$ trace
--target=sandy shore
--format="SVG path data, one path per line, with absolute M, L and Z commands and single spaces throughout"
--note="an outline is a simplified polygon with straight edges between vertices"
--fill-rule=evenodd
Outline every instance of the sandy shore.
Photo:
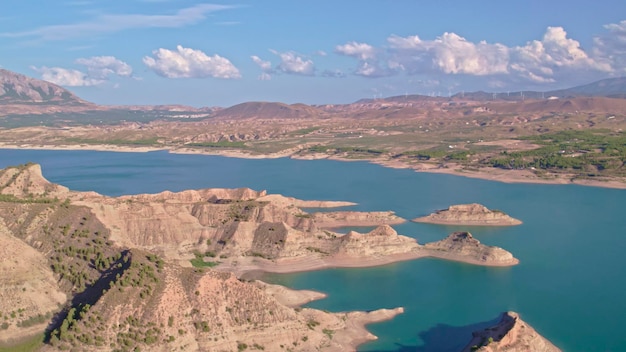
M 94 145 L 88 144 L 72 145 L 22 144 L 0 143 L 0 149 L 24 149 L 47 150 L 81 150 L 127 152 L 146 152 L 164 150 L 174 154 L 188 154 L 211 155 L 248 159 L 273 159 L 287 157 L 306 160 L 327 159 L 342 161 L 365 161 L 387 167 L 401 169 L 411 169 L 417 172 L 423 172 L 453 175 L 507 183 L 558 184 L 574 184 L 586 186 L 620 189 L 626 189 L 626 180 L 612 179 L 604 180 L 576 179 L 574 174 L 554 175 L 550 178 L 540 178 L 529 170 L 507 170 L 495 168 L 482 168 L 475 171 L 461 169 L 459 165 L 450 164 L 445 167 L 425 163 L 409 164 L 394 160 L 370 159 L 349 159 L 337 157 L 333 157 L 323 154 L 300 156 L 293 155 L 300 149 L 288 149 L 280 152 L 269 154 L 252 154 L 237 150 L 217 150 L 211 151 L 188 148 L 172 148 L 136 147 L 109 145 Z

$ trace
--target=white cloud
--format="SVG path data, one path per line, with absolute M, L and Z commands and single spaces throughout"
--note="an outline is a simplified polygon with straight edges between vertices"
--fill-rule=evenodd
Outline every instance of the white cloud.
M 626 73 L 626 19 L 616 24 L 608 24 L 603 27 L 609 31 L 602 35 L 594 38 L 594 44 L 595 46 L 593 52 L 596 57 L 599 57 L 604 59 L 606 63 L 611 64 L 615 71 L 620 74 Z
M 31 68 L 41 74 L 41 79 L 63 86 L 93 86 L 102 84 L 108 81 L 112 76 L 131 77 L 133 72 L 131 66 L 124 62 L 112 56 L 98 56 L 100 57 L 78 58 L 75 62 L 86 67 L 87 73 L 79 70 L 56 67 L 48 67 L 44 66 L 39 68 L 32 66 Z
M 360 43 L 353 41 L 347 43 L 343 45 L 337 45 L 335 48 L 335 52 L 339 54 L 348 56 L 355 57 L 362 61 L 372 60 L 376 58 L 376 51 L 374 47 L 368 44 L 364 43 Z
M 154 57 L 147 56 L 143 58 L 144 64 L 158 75 L 169 78 L 203 78 L 210 77 L 228 79 L 240 78 L 241 76 L 239 71 L 229 60 L 218 55 L 209 56 L 201 51 L 183 47 L 178 45 L 176 51 L 161 48 L 152 52 Z
M 2 33 L 0 36 L 7 37 L 29 37 L 44 40 L 64 40 L 82 37 L 88 37 L 100 34 L 117 32 L 131 29 L 144 28 L 177 28 L 198 23 L 206 19 L 209 13 L 233 8 L 233 6 L 209 4 L 197 4 L 197 5 L 181 9 L 173 14 L 165 15 L 127 14 L 105 14 L 97 16 L 87 21 L 70 24 L 54 25 L 40 27 L 29 31 Z
M 257 56 L 254 55 L 250 57 L 253 61 L 255 63 L 264 71 L 270 71 L 272 70 L 271 63 L 270 61 L 265 61 L 260 58 Z
M 272 74 L 276 72 L 275 71 L 272 67 L 272 65 L 270 61 L 266 61 L 262 60 L 259 56 L 254 55 L 252 56 L 251 57 L 252 61 L 260 67 L 262 71 L 261 75 L 257 76 L 259 80 L 271 80 L 272 76 Z
M 430 41 L 423 41 L 417 36 L 404 37 L 392 36 L 387 39 L 392 53 L 389 63 L 390 68 L 404 70 L 410 73 L 426 72 L 435 70 L 450 74 L 488 75 L 493 74 L 503 74 L 508 72 L 507 67 L 509 53 L 507 48 L 500 44 L 489 44 L 485 42 L 473 43 L 454 33 L 445 32 L 442 36 Z
M 612 68 L 610 64 L 601 58 L 595 59 L 590 57 L 580 46 L 578 41 L 568 38 L 565 30 L 561 27 L 548 27 L 541 41 L 535 40 L 521 47 L 516 47 L 512 49 L 512 58 L 510 67 L 524 77 L 536 82 L 553 82 L 560 71 L 587 70 L 605 72 L 611 72 Z
M 377 49 L 366 43 L 360 43 L 354 41 L 341 45 L 337 45 L 335 48 L 335 53 L 342 55 L 356 58 L 359 62 L 357 67 L 353 73 L 360 76 L 372 78 L 388 76 L 393 74 L 392 70 L 381 68 L 381 65 L 377 57 Z
M 77 70 L 60 68 L 58 67 L 46 67 L 44 66 L 39 68 L 35 67 L 30 67 L 34 70 L 40 73 L 43 80 L 59 85 L 72 87 L 79 86 L 92 86 L 104 83 L 104 80 L 100 80 L 91 78 L 85 73 Z
M 76 59 L 76 63 L 86 66 L 89 76 L 98 79 L 105 79 L 112 75 L 116 75 L 124 77 L 131 77 L 133 72 L 131 66 L 124 62 L 112 56 L 97 56 L 99 57 L 83 58 Z
M 596 49 L 591 52 L 585 51 L 576 40 L 568 38 L 566 31 L 561 27 L 548 27 L 542 39 L 530 41 L 525 45 L 510 47 L 499 43 L 473 42 L 455 33 L 446 32 L 432 40 L 425 40 L 416 35 L 401 37 L 393 34 L 387 38 L 387 47 L 376 48 L 366 43 L 350 42 L 335 47 L 335 53 L 355 58 L 358 62 L 353 74 L 368 77 L 379 77 L 388 76 L 396 72 L 404 72 L 409 75 L 464 75 L 470 77 L 489 77 L 490 82 L 508 82 L 524 80 L 536 83 L 547 83 L 569 78 L 575 73 L 579 78 L 581 74 L 614 73 L 616 67 L 623 67 L 626 63 L 626 20 L 616 24 L 606 25 L 607 35 L 595 38 Z
M 274 50 L 269 50 L 273 53 L 279 57 L 281 61 L 276 68 L 283 73 L 311 76 L 315 75 L 315 69 L 314 64 L 312 60 L 303 58 L 303 57 L 298 55 L 293 52 L 278 52 Z

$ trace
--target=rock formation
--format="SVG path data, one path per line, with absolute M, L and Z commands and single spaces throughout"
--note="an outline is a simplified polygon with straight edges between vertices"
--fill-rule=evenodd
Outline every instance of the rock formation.
M 452 225 L 479 226 L 505 226 L 518 225 L 522 223 L 520 220 L 515 219 L 500 211 L 496 210 L 490 210 L 484 206 L 479 204 L 473 203 L 474 204 L 453 205 L 446 209 L 437 211 L 427 216 L 413 219 L 412 221 L 418 222 L 439 224 Z
M 529 325 L 521 319 L 517 313 L 513 312 L 504 312 L 501 316 L 500 321 L 494 326 L 481 331 L 474 332 L 473 337 L 469 344 L 463 350 L 463 352 L 475 351 L 492 352 L 504 351 L 511 352 L 524 352 L 528 351 L 541 352 L 557 352 L 562 351 L 539 334 Z
M 422 246 L 415 239 L 400 235 L 386 223 L 363 235 L 353 231 L 345 235 L 322 229 L 326 226 L 345 226 L 402 221 L 391 212 L 346 212 L 308 213 L 297 206 L 314 204 L 319 207 L 344 206 L 343 202 L 307 202 L 247 189 L 216 189 L 109 197 L 92 192 L 75 192 L 49 182 L 42 176 L 40 165 L 28 164 L 0 171 L 0 246 L 4 260 L 1 265 L 0 307 L 7 323 L 0 328 L 0 343 L 4 344 L 39 333 L 47 326 L 50 338 L 42 350 L 73 349 L 96 351 L 106 349 L 166 351 L 173 350 L 197 350 L 228 351 L 242 349 L 344 351 L 375 337 L 364 329 L 365 324 L 390 318 L 403 312 L 401 308 L 368 312 L 330 313 L 296 307 L 320 296 L 310 292 L 295 293 L 285 288 L 247 281 L 236 276 L 255 270 L 276 271 L 300 271 L 335 266 L 369 266 L 428 256 L 485 265 L 514 265 L 516 261 L 511 254 L 501 249 L 481 245 L 468 234 L 454 234 L 446 240 Z
M 468 232 L 456 232 L 449 235 L 446 239 L 439 241 L 425 244 L 424 249 L 428 251 L 433 256 L 446 259 L 447 258 L 470 263 L 486 265 L 514 265 L 520 263 L 510 252 L 498 247 L 483 245 Z

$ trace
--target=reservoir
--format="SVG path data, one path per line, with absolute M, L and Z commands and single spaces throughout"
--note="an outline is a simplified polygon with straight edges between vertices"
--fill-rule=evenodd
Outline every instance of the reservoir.
M 336 269 L 285 275 L 266 275 L 263 279 L 298 289 L 312 289 L 328 294 L 328 298 L 313 302 L 309 306 L 330 311 L 369 310 L 402 306 L 406 312 L 390 321 L 368 326 L 380 340 L 360 346 L 361 351 L 457 351 L 470 339 L 472 331 L 492 324 L 501 311 L 514 310 L 541 334 L 565 351 L 626 351 L 626 279 L 626 190 L 566 185 L 508 184 L 448 175 L 420 173 L 409 170 L 386 168 L 364 162 L 344 162 L 325 160 L 306 161 L 287 159 L 239 159 L 214 156 L 170 154 L 166 152 L 126 153 L 78 151 L 0 150 L 0 167 L 33 162 L 41 164 L 44 177 L 77 191 L 92 191 L 111 196 L 205 188 L 231 188 L 246 187 L 308 200 L 341 200 L 359 203 L 350 209 L 368 211 L 394 211 L 405 220 L 425 215 L 453 204 L 480 203 L 491 209 L 498 209 L 524 222 L 518 227 L 459 227 L 411 223 L 394 226 L 398 233 L 416 238 L 420 244 L 441 239 L 454 231 L 469 230 L 481 243 L 503 247 L 521 261 L 517 266 L 506 268 L 483 267 L 434 259 L 421 259 L 372 268 Z

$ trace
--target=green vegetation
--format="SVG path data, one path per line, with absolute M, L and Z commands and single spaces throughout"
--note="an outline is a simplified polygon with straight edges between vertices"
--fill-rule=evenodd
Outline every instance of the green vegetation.
M 290 135 L 306 135 L 312 132 L 316 131 L 320 129 L 320 127 L 308 127 L 310 128 L 305 128 L 297 130 L 291 132 Z
M 43 334 L 37 335 L 16 345 L 10 346 L 4 346 L 0 345 L 0 352 L 30 352 L 38 350 L 42 346 L 44 338 Z
M 159 137 L 152 137 L 152 138 L 132 140 L 120 139 L 108 139 L 110 140 L 102 139 L 103 140 L 95 139 L 73 138 L 68 138 L 64 140 L 68 143 L 84 144 L 103 145 L 116 145 L 139 146 L 150 146 L 158 144 Z
M 209 142 L 189 143 L 184 146 L 196 147 L 211 148 L 234 148 L 241 149 L 246 148 L 246 144 L 244 142 L 238 141 L 233 142 L 229 141 L 221 141 L 217 142 Z
M 379 156 L 387 152 L 386 150 L 376 149 L 361 147 L 348 147 L 332 146 L 316 145 L 318 146 L 313 146 L 307 149 L 310 152 L 317 153 L 321 153 L 338 154 L 345 153 L 351 155 L 360 155 L 375 156 Z
M 555 171 L 566 170 L 591 176 L 604 175 L 626 176 L 626 170 L 624 166 L 626 162 L 626 133 L 613 133 L 602 130 L 574 130 L 521 138 L 543 146 L 537 149 L 509 153 L 505 151 L 487 161 L 490 166 L 508 169 L 522 169 L 531 168 Z
M 335 332 L 334 330 L 328 329 L 327 330 L 326 328 L 322 330 L 323 333 L 329 337 L 329 339 L 332 339 Z
M 204 261 L 203 257 L 205 257 L 200 253 L 196 252 L 194 253 L 195 257 L 195 258 L 190 260 L 191 263 L 193 267 L 199 268 L 206 267 L 212 267 L 216 266 L 220 263 L 211 261 L 208 262 Z

